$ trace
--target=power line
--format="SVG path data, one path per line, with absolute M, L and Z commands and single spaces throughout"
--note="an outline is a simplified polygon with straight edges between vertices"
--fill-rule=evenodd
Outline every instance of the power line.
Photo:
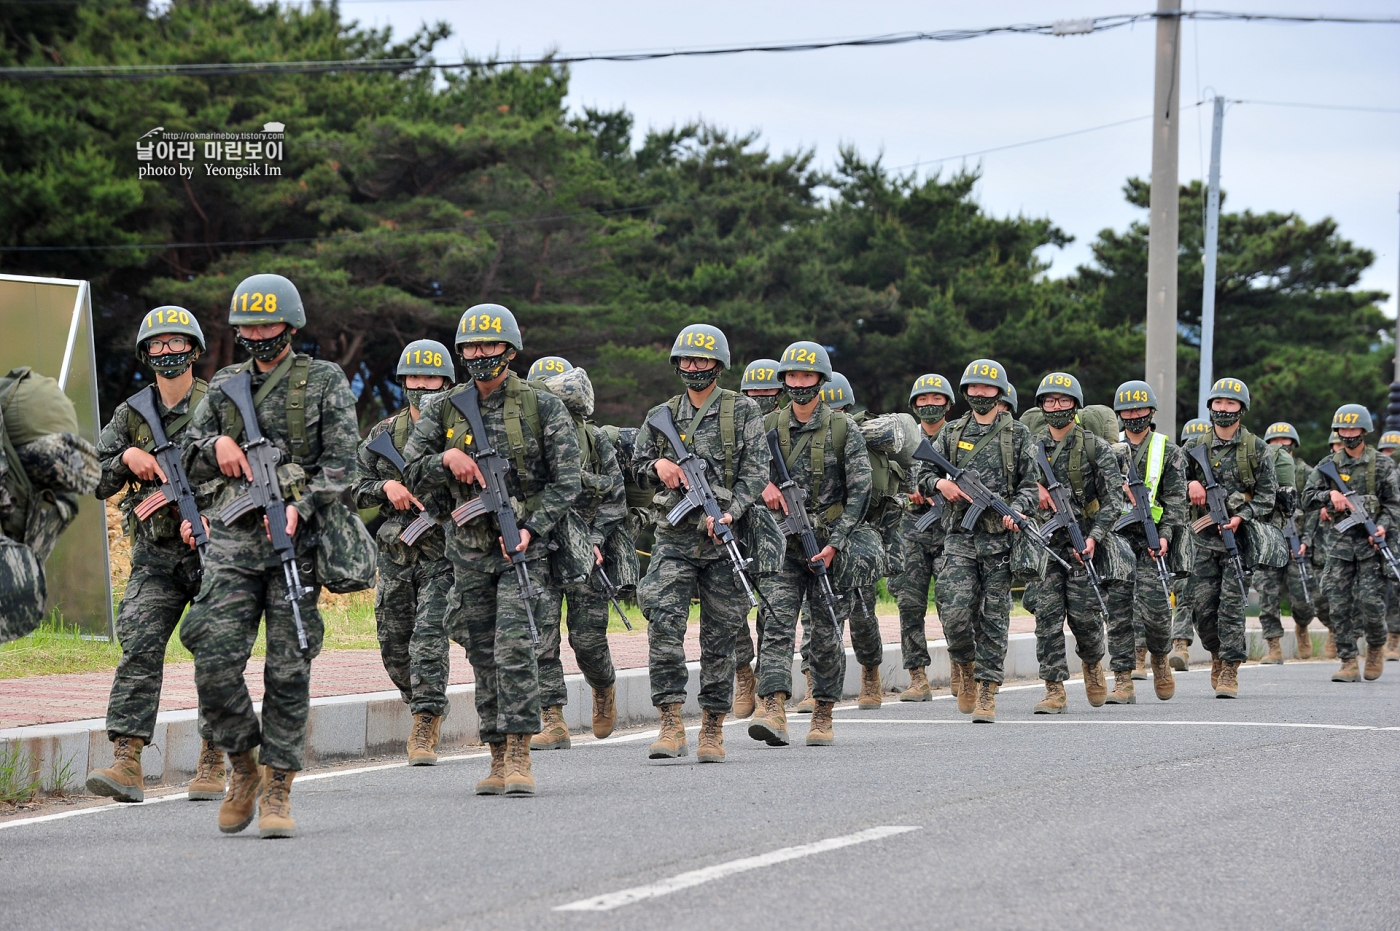
M 1026 23 L 977 28 L 903 32 L 853 38 L 757 44 L 660 49 L 639 51 L 553 54 L 535 58 L 498 61 L 477 59 L 443 63 L 418 59 L 364 59 L 317 61 L 202 63 L 134 65 L 93 65 L 0 68 L 0 78 L 19 80 L 45 80 L 87 78 L 138 80 L 164 76 L 230 76 L 254 74 L 295 74 L 377 72 L 399 73 L 422 70 L 469 70 L 531 65 L 560 65 L 599 61 L 636 62 L 685 57 L 707 57 L 748 53 L 789 53 L 841 48 L 882 47 L 918 42 L 955 42 L 1002 34 L 1065 36 L 1102 32 L 1164 17 L 1177 17 L 1210 22 L 1238 21 L 1245 22 L 1368 24 L 1400 24 L 1400 19 L 1241 13 L 1216 11 L 1187 11 L 1167 13 L 1120 14 L 1047 23 Z
M 1229 103 L 1324 110 L 1358 112 L 1387 113 L 1393 114 L 1400 113 L 1400 108 L 1370 107 L 1360 106 L 1325 104 L 1237 99 L 1229 98 Z

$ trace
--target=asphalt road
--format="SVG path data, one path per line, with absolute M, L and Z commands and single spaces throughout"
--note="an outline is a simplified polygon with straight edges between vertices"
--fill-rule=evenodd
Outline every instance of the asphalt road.
M 1178 697 L 1162 704 L 1139 682 L 1140 705 L 1090 709 L 1077 682 L 1071 685 L 1069 715 L 1032 717 L 1040 687 L 1002 690 L 996 726 L 971 725 L 947 699 L 924 704 L 887 703 L 879 712 L 838 709 L 835 747 L 766 748 L 730 726 L 725 765 L 646 761 L 647 735 L 631 735 L 535 756 L 540 795 L 532 799 L 473 796 L 471 789 L 487 766 L 481 754 L 427 768 L 388 767 L 328 774 L 298 782 L 292 797 L 301 837 L 279 842 L 217 833 L 214 804 L 179 800 L 109 808 L 53 820 L 10 823 L 0 829 L 0 929 L 35 929 L 495 929 L 1054 928 L 1247 929 L 1400 927 L 1395 881 L 1400 852 L 1400 666 L 1373 683 L 1331 684 L 1332 662 L 1243 668 L 1239 701 L 1212 699 L 1203 670 L 1178 675 Z M 805 718 L 793 718 L 793 735 L 805 734 Z

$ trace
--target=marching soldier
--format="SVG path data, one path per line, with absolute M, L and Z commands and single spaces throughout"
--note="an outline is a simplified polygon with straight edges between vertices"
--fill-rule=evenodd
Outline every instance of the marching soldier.
M 483 513 L 447 530 L 447 554 L 453 566 L 453 581 L 447 596 L 447 629 L 465 638 L 476 681 L 475 699 L 482 741 L 491 749 L 489 774 L 475 785 L 477 795 L 535 794 L 529 738 L 540 731 L 540 678 L 530 618 L 546 616 L 549 605 L 548 555 L 551 542 L 565 548 L 573 543 L 561 530 L 566 512 L 575 505 L 580 493 L 581 454 L 573 421 L 563 403 L 550 392 L 532 386 L 509 370 L 511 362 L 524 345 L 514 313 L 500 304 L 479 304 L 468 309 L 461 317 L 454 342 L 471 381 L 427 398 L 405 451 L 410 489 L 420 498 L 447 490 L 456 505 L 470 504 L 488 484 L 477 458 L 487 450 L 508 461 L 503 480 L 518 524 L 525 581 L 505 550 L 496 513 Z M 459 403 L 476 405 L 487 436 L 479 436 L 453 399 L 472 388 L 474 392 Z
M 1173 608 L 1172 617 L 1172 639 L 1173 648 L 1169 658 L 1170 667 L 1176 671 L 1186 671 L 1189 667 L 1189 648 L 1192 643 L 1195 627 L 1192 613 L 1186 597 L 1187 577 L 1173 580 L 1172 589 Z M 1187 441 L 1192 437 L 1209 433 L 1211 429 L 1209 419 L 1192 418 L 1183 425 L 1180 437 L 1183 451 Z M 1184 537 L 1178 542 L 1185 543 Z
M 666 405 L 689 453 L 703 460 L 709 482 L 723 511 L 721 522 L 733 528 L 759 499 L 768 480 L 769 454 L 760 411 L 751 399 L 718 386 L 717 378 L 731 363 L 728 342 L 721 330 L 705 323 L 683 327 L 672 347 L 671 360 L 686 390 L 650 411 L 635 440 L 634 461 L 637 472 L 654 476 L 667 490 L 656 497 L 662 517 L 658 520 L 649 568 L 638 587 L 638 600 L 648 621 L 649 665 L 652 699 L 661 716 L 660 736 L 649 748 L 650 759 L 675 758 L 689 753 L 681 712 L 688 676 L 683 643 L 692 599 L 700 598 L 700 703 L 703 713 L 697 758 L 702 762 L 722 762 L 725 758 L 722 727 L 733 701 L 735 639 L 751 606 L 724 548 L 717 545 L 711 519 L 692 512 L 677 526 L 664 520 L 664 511 L 681 500 L 684 475 L 671 444 L 648 421 Z
M 1195 558 L 1186 593 L 1202 643 L 1212 654 L 1212 684 L 1216 697 L 1232 699 L 1238 697 L 1238 668 L 1247 658 L 1245 634 L 1245 599 L 1240 587 L 1248 585 L 1249 566 L 1242 567 L 1246 582 L 1241 583 L 1236 575 L 1237 567 L 1223 540 L 1222 529 L 1211 522 L 1207 507 L 1206 476 L 1197 460 L 1187 457 L 1188 496 L 1193 507 Z M 1244 429 L 1240 418 L 1249 405 L 1248 387 L 1236 378 L 1220 378 L 1207 395 L 1211 432 L 1190 438 L 1185 447 L 1186 452 L 1202 445 L 1208 452 L 1214 479 L 1227 495 L 1228 526 L 1242 544 L 1245 521 L 1265 521 L 1275 508 L 1278 487 L 1273 456 L 1263 439 Z
M 1038 661 L 1047 696 L 1035 706 L 1034 713 L 1063 713 L 1068 703 L 1063 684 L 1069 675 L 1065 658 L 1064 628 L 1067 621 L 1076 638 L 1076 650 L 1082 665 L 1086 698 L 1097 708 L 1109 699 L 1101 665 L 1105 650 L 1105 620 L 1108 625 L 1110 664 L 1115 676 L 1113 703 L 1136 703 L 1131 676 L 1135 662 L 1131 614 L 1105 618 L 1086 571 L 1070 573 L 1057 563 L 1050 563 L 1034 597 Z M 1122 477 L 1110 445 L 1076 422 L 1076 411 L 1083 407 L 1083 392 L 1075 376 L 1057 372 L 1046 375 L 1038 386 L 1036 400 L 1044 413 L 1047 456 L 1057 480 L 1071 489 L 1073 516 L 1085 537 L 1086 553 L 1076 553 L 1066 532 L 1051 540 L 1057 552 L 1070 566 L 1094 561 L 1100 548 L 1113 547 L 1112 526 L 1122 511 Z M 1051 510 L 1051 499 L 1043 484 L 1019 495 L 1015 504 L 1022 512 Z M 1028 444 L 1023 452 L 1023 467 L 1043 476 L 1035 458 L 1035 446 Z M 1097 562 L 1106 564 L 1108 556 L 1101 556 Z
M 1342 665 L 1332 677 L 1332 682 L 1357 682 L 1363 676 L 1358 667 L 1358 637 L 1364 633 L 1367 645 L 1364 674 L 1367 681 L 1379 678 L 1383 671 L 1386 634 L 1384 623 L 1385 576 L 1390 572 L 1379 555 L 1376 543 L 1388 540 L 1388 530 L 1400 525 L 1400 473 L 1391 457 L 1367 448 L 1366 435 L 1374 428 L 1370 414 L 1362 404 L 1345 404 L 1338 408 L 1331 423 L 1343 446 L 1329 457 L 1349 491 L 1361 495 L 1381 540 L 1369 538 L 1364 525 L 1331 534 L 1323 583 L 1331 613 L 1337 656 Z M 1353 505 L 1322 472 L 1321 465 L 1314 472 L 1305 491 L 1305 506 L 1318 511 L 1321 521 L 1334 524 L 1345 519 Z
M 757 655 L 755 642 L 746 618 L 736 637 L 736 676 L 733 712 L 737 719 L 743 719 L 752 714 L 756 704 L 757 681 L 753 666 Z M 778 378 L 776 360 L 764 358 L 751 361 L 745 368 L 741 382 L 741 392 L 755 401 L 764 416 L 775 410 L 781 400 L 781 383 Z M 761 640 L 764 619 L 760 613 L 754 622 L 756 632 Z M 807 696 L 810 700 L 810 682 Z
M 182 615 L 198 593 L 202 574 L 199 553 L 180 538 L 181 519 L 173 500 L 140 521 L 135 507 L 158 492 L 166 476 L 151 452 L 157 447 L 149 424 L 125 401 L 119 404 L 99 438 L 98 453 L 103 475 L 96 496 L 105 499 L 125 490 L 119 506 L 132 547 L 131 574 L 116 620 L 116 632 L 123 651 L 112 684 L 107 713 L 107 732 L 113 744 L 114 765 L 88 774 L 88 791 L 120 801 L 137 802 L 144 800 L 141 752 L 152 738 L 158 714 L 166 646 Z M 143 319 L 136 337 L 136 357 L 156 374 L 157 411 L 167 440 L 180 446 L 196 407 L 206 394 L 207 382 L 194 376 L 191 368 L 206 346 L 196 317 L 184 308 L 166 305 L 152 309 Z M 199 728 L 202 744 L 195 777 L 188 790 L 190 800 L 222 799 L 226 790 L 225 755 L 212 741 L 212 730 L 201 715 Z
M 1286 587 L 1295 628 L 1297 659 L 1310 659 L 1312 655 L 1310 623 L 1318 615 L 1310 598 L 1314 591 L 1305 596 L 1297 562 L 1290 558 L 1288 565 L 1282 569 L 1260 566 L 1255 571 L 1254 586 L 1260 597 L 1260 618 L 1268 648 L 1260 663 L 1282 664 L 1283 658 L 1280 641 L 1283 631 L 1281 620 L 1281 598 Z M 1279 489 L 1279 502 L 1275 510 L 1277 526 L 1283 527 L 1291 515 L 1298 529 L 1304 557 L 1307 558 L 1307 545 L 1303 536 L 1302 494 L 1311 476 L 1311 467 L 1299 457 L 1298 451 L 1301 440 L 1295 428 L 1287 422 L 1276 422 L 1266 430 L 1265 440 L 1275 450 Z M 1319 580 L 1313 579 L 1314 590 L 1320 585 Z
M 1385 661 L 1400 661 L 1400 587 L 1393 579 L 1387 578 L 1386 622 L 1387 638 L 1385 649 Z M 1387 454 L 1394 460 L 1400 463 L 1400 432 L 1385 432 L 1381 437 L 1377 445 L 1378 450 Z
M 380 554 L 375 609 L 377 635 L 386 671 L 415 719 L 407 747 L 409 765 L 435 765 L 442 720 L 448 709 L 446 690 L 450 669 L 448 632 L 444 624 L 447 593 L 453 579 L 443 529 L 435 520 L 411 545 L 399 538 L 419 518 L 431 519 L 422 502 L 407 488 L 406 479 L 392 459 L 372 449 L 385 434 L 400 458 L 420 417 L 424 398 L 455 383 L 455 371 L 451 352 L 438 341 L 423 339 L 407 344 L 396 369 L 396 379 L 408 401 L 405 409 L 375 425 L 359 448 L 356 505 L 363 510 L 378 506 L 385 517 L 376 534 Z M 447 498 L 439 493 L 431 512 L 443 513 Z
M 926 624 L 931 585 L 934 581 L 935 567 L 943 553 L 946 531 L 942 521 L 936 521 L 923 532 L 916 532 L 914 525 L 937 501 L 932 492 L 926 497 L 919 488 L 917 471 L 909 495 L 910 507 L 903 513 L 900 531 L 902 542 L 902 567 L 894 585 L 900 618 L 902 661 L 910 676 L 910 687 L 899 695 L 900 701 L 930 701 L 932 690 L 927 677 L 927 668 L 931 661 Z M 907 401 L 918 419 L 922 437 L 933 443 L 947 423 L 947 416 L 956 402 L 951 382 L 942 375 L 930 373 L 915 379 Z M 951 690 L 954 695 L 961 695 L 963 665 L 951 664 Z
M 290 341 L 307 319 L 300 296 L 292 282 L 280 275 L 255 275 L 243 280 L 234 291 L 228 319 L 251 360 L 216 372 L 188 427 L 185 461 L 192 483 L 224 478 L 220 502 L 235 496 L 231 481 L 254 477 L 240 442 L 243 420 L 218 388 L 236 374 L 250 372 L 261 433 L 282 455 L 277 477 L 286 500 L 286 532 L 295 542 L 302 583 L 312 590 L 298 601 L 308 647 L 300 649 L 284 573 L 272 547 L 260 510 L 230 522 L 210 520 L 209 553 L 202 586 L 181 627 L 181 641 L 193 655 L 200 708 L 212 728 L 214 745 L 228 753 L 232 777 L 217 819 L 222 833 L 238 833 L 250 824 L 257 808 L 260 835 L 266 838 L 295 836 L 289 793 L 295 773 L 304 767 L 311 661 L 320 651 L 324 627 L 316 604 L 320 586 L 313 567 L 320 562 L 315 548 L 324 508 L 341 506 L 337 500 L 352 479 L 359 436 L 353 395 L 341 367 L 294 351 Z M 259 724 L 243 675 L 263 618 L 266 626 L 265 690 Z
M 757 359 L 748 364 L 743 373 L 741 383 L 741 392 L 755 401 L 762 414 L 766 415 L 776 409 L 781 399 L 782 386 L 777 373 L 778 361 L 770 359 Z

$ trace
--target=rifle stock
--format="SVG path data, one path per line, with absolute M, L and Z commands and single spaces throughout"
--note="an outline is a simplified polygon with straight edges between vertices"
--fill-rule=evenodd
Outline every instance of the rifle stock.
M 182 520 L 190 523 L 192 536 L 199 558 L 202 571 L 209 542 L 194 493 L 181 459 L 181 450 L 171 442 L 165 432 L 156 403 L 157 389 L 153 386 L 148 386 L 126 400 L 128 405 L 145 421 L 151 432 L 154 445 L 153 455 L 166 479 L 159 488 L 136 506 L 135 513 L 139 520 L 145 521 L 162 507 L 172 502 L 176 504 Z

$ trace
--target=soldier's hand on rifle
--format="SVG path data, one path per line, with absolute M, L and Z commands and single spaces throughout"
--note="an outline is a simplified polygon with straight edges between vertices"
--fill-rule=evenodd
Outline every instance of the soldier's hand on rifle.
M 1238 532 L 1242 523 L 1242 517 L 1237 515 L 1233 517 L 1224 526 L 1233 532 Z
M 762 491 L 762 497 L 765 504 L 770 510 L 776 511 L 781 510 L 784 514 L 788 514 L 788 508 L 782 493 L 775 484 L 769 482 Z
M 424 505 L 408 490 L 404 484 L 396 480 L 387 480 L 383 486 L 383 491 L 392 506 L 399 511 L 407 509 L 412 505 L 422 510 Z
M 1148 553 L 1154 558 L 1163 557 L 1167 556 L 1169 540 L 1164 536 L 1159 535 L 1160 549 L 1155 551 L 1149 548 Z
M 1003 526 L 1007 529 L 1016 532 L 1020 532 L 1020 527 L 1014 519 L 1010 516 L 1005 516 L 1002 518 Z M 1016 512 L 1024 519 L 1025 515 Z
M 1037 483 L 1038 493 L 1038 505 L 1043 510 L 1051 510 L 1053 502 L 1049 493 L 1044 485 Z
M 916 489 L 908 494 L 908 499 L 911 504 L 918 505 L 924 505 L 928 503 L 926 498 Z
M 1122 487 L 1126 498 L 1129 504 L 1135 506 L 1136 502 L 1135 498 L 1132 493 L 1131 488 L 1127 483 L 1124 483 Z
M 602 566 L 604 562 L 604 556 L 599 546 L 595 544 L 593 547 L 593 551 L 595 560 L 595 565 Z
M 817 554 L 811 560 L 814 564 L 820 562 L 824 564 L 825 568 L 829 570 L 836 554 L 835 550 L 831 545 L 827 545 Z
M 1086 537 L 1085 542 L 1085 550 L 1083 554 L 1075 553 L 1076 558 L 1082 563 L 1090 562 L 1093 560 L 1096 549 L 1096 540 L 1091 537 Z
M 707 531 L 711 537 L 716 539 L 714 529 L 714 518 L 706 516 L 706 527 Z M 726 511 L 722 516 L 720 522 L 725 525 L 731 525 L 733 521 L 732 515 Z
M 121 461 L 140 481 L 150 481 L 157 476 L 162 483 L 169 481 L 153 455 L 137 447 L 133 446 L 124 451 L 121 457 Z
M 1308 548 L 1306 543 L 1300 543 L 1299 552 L 1300 557 L 1306 557 Z
M 286 522 L 285 531 L 288 537 L 294 537 L 299 526 L 299 513 L 294 505 L 288 504 L 285 509 L 286 513 Z M 265 528 L 269 527 L 266 515 L 264 515 L 263 521 Z M 271 534 L 269 529 L 268 533 L 269 541 L 271 538 Z
M 1188 485 L 1188 497 L 1192 504 L 1198 506 L 1204 506 L 1206 503 L 1206 492 L 1202 483 L 1196 480 L 1191 480 Z
M 222 435 L 215 441 L 215 453 L 216 461 L 222 474 L 229 477 L 242 477 L 252 482 L 253 474 L 244 451 L 234 439 L 226 435 Z
M 485 487 L 486 483 L 474 459 L 460 449 L 452 448 L 443 453 L 443 465 L 458 481 L 468 484 L 475 484 Z
M 973 500 L 953 481 L 945 478 L 937 481 L 935 485 L 936 490 L 949 502 L 965 501 L 969 501 Z
M 516 553 L 524 553 L 528 547 L 532 539 L 531 533 L 522 526 L 519 530 L 521 541 L 515 548 Z M 497 537 L 501 544 L 502 552 L 508 558 L 512 557 L 510 553 L 506 551 L 504 539 Z
M 181 539 L 191 548 L 196 548 L 196 543 L 193 537 L 191 521 L 185 520 L 181 522 L 180 531 Z M 207 537 L 210 525 L 208 519 L 201 516 L 201 520 Z
M 1329 494 L 1332 510 L 1339 512 L 1350 510 L 1351 504 L 1340 491 L 1333 489 Z
M 674 489 L 680 487 L 684 480 L 684 471 L 672 461 L 661 457 L 655 463 L 655 470 L 658 477 L 667 488 Z
M 1368 537 L 1368 539 L 1373 545 L 1378 547 L 1379 543 L 1384 542 L 1386 535 L 1386 531 L 1384 527 L 1378 524 L 1376 525 L 1376 535 L 1373 537 Z

